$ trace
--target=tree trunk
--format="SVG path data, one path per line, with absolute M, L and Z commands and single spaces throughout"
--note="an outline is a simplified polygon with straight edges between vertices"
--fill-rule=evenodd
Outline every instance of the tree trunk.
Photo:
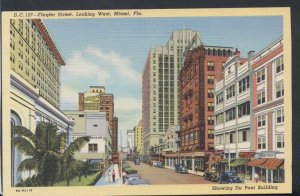
M 67 176 L 67 186 L 69 186 L 69 176 Z
M 79 182 L 81 182 L 81 173 L 79 176 Z

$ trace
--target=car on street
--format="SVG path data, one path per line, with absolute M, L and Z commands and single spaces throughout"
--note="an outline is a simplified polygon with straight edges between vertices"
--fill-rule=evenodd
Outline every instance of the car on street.
M 244 183 L 244 180 L 239 177 L 235 171 L 227 171 L 223 172 L 220 174 L 219 181 L 220 184 L 235 183 Z
M 141 179 L 141 176 L 138 174 L 129 174 L 128 176 L 127 174 L 127 179 L 126 184 L 129 184 L 132 180 Z
M 165 168 L 164 164 L 163 163 L 159 161 L 159 162 L 156 163 L 158 164 L 154 165 L 159 168 Z
M 130 181 L 129 184 L 130 185 L 149 185 L 149 182 L 144 179 L 140 178 L 141 179 L 135 179 Z
M 135 159 L 135 165 L 140 165 L 140 160 L 139 159 Z
M 208 172 L 205 172 L 203 176 L 205 180 L 214 181 L 212 182 L 217 182 L 219 179 L 218 174 L 216 172 L 212 172 L 206 171 Z
M 175 172 L 178 173 L 188 173 L 187 168 L 185 166 L 181 165 L 176 165 L 175 168 Z

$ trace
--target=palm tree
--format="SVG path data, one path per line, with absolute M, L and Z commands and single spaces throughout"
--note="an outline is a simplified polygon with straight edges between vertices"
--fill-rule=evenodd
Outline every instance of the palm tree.
M 29 157 L 21 162 L 18 168 L 19 173 L 20 172 L 28 170 L 34 170 L 37 175 L 41 177 L 42 185 L 47 186 L 53 186 L 54 182 L 56 182 L 60 176 L 61 172 L 65 171 L 69 174 L 66 175 L 68 182 L 68 177 L 75 173 L 80 166 L 81 163 L 73 158 L 75 152 L 80 150 L 84 144 L 89 141 L 89 137 L 82 137 L 78 138 L 74 141 L 65 149 L 66 133 L 59 133 L 57 127 L 51 123 L 39 122 L 36 127 L 35 133 L 24 127 L 20 126 L 12 127 L 12 144 L 16 147 L 23 153 Z

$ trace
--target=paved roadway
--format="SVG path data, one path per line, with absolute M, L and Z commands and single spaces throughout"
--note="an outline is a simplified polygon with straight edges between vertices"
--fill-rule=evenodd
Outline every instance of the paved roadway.
M 174 184 L 215 184 L 215 182 L 208 181 L 203 178 L 202 176 L 191 174 L 181 174 L 175 173 L 175 171 L 170 169 L 162 168 L 158 168 L 154 166 L 150 167 L 150 166 L 146 164 L 141 162 L 140 165 L 136 165 L 131 161 L 126 161 L 127 164 L 132 168 L 138 170 L 138 173 L 152 185 Z

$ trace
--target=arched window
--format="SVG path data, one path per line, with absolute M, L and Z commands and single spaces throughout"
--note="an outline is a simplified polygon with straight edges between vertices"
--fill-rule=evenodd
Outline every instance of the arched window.
M 216 51 L 217 50 L 213 49 L 213 56 L 216 56 Z
M 223 49 L 223 56 L 228 56 L 226 51 L 227 50 Z
M 211 55 L 211 51 L 212 50 L 208 49 L 208 55 Z
M 222 56 L 222 52 L 219 48 L 218 51 L 218 56 Z
M 22 124 L 21 120 L 19 116 L 15 111 L 11 110 L 11 127 L 16 126 L 21 126 Z

